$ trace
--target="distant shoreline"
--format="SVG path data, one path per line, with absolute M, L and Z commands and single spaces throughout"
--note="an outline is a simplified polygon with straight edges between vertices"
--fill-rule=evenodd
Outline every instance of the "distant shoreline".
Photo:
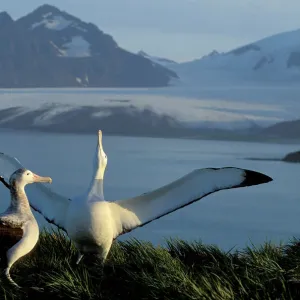
M 213 136 L 210 134 L 188 135 L 184 136 L 180 135 L 167 135 L 146 134 L 148 133 L 142 134 L 118 133 L 111 133 L 106 131 L 105 134 L 107 136 L 122 137 L 143 138 L 154 138 L 169 139 L 192 140 L 226 141 L 229 142 L 239 142 L 260 143 L 273 144 L 284 143 L 282 144 L 300 145 L 300 140 L 286 139 L 279 139 L 262 137 L 258 137 L 254 135 L 248 136 L 247 135 L 243 136 L 237 134 L 233 132 L 229 132 L 226 138 L 226 134 Z M 39 128 L 21 129 L 0 127 L 0 132 L 11 133 L 17 133 L 23 132 L 35 134 L 36 133 L 58 134 L 61 135 L 93 135 L 95 132 L 83 131 L 64 131 L 56 128 L 52 129 L 51 127 L 43 128 Z M 246 158 L 244 159 L 253 160 L 265 160 L 280 161 L 279 158 L 251 158 Z
M 246 160 L 261 161 L 274 161 L 287 162 L 282 160 L 284 159 L 278 158 L 258 158 L 252 157 L 249 157 L 245 158 L 242 159 Z

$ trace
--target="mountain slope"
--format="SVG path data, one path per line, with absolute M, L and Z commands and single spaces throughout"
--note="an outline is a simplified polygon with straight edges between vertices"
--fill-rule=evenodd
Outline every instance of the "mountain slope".
M 0 30 L 1 47 L 0 52 L 0 87 L 74 87 L 78 86 L 101 87 L 150 87 L 167 86 L 172 79 L 177 78 L 176 73 L 152 62 L 145 58 L 127 51 L 119 47 L 112 37 L 104 33 L 93 24 L 84 22 L 50 5 L 43 5 L 31 13 L 14 22 L 6 13 L 0 14 L 0 24 L 6 24 Z
M 174 64 L 176 64 L 178 63 L 174 61 L 166 58 L 156 57 L 157 56 L 152 56 L 141 50 L 137 53 L 138 55 L 148 59 L 155 63 L 159 64 L 163 66 L 167 67 Z
M 280 122 L 278 123 L 273 125 L 266 128 L 264 128 L 259 131 L 259 135 L 264 136 L 279 138 L 294 139 L 300 140 L 300 120 L 293 120 L 291 121 Z
M 300 81 L 300 30 L 295 30 L 274 35 L 246 45 L 235 49 L 225 53 L 218 53 L 214 51 L 212 55 L 208 55 L 196 60 L 171 66 L 171 67 L 179 76 L 186 80 L 207 81 L 215 82 L 218 80 L 228 81 L 233 80 L 289 81 L 293 80 Z

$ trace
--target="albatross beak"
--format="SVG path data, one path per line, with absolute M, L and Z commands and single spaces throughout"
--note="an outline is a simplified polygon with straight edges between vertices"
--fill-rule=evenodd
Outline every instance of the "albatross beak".
M 100 129 L 98 132 L 98 147 L 102 148 L 102 132 Z
M 50 183 L 51 185 L 52 181 L 52 178 L 48 177 L 43 177 L 33 173 L 34 182 L 41 182 Z

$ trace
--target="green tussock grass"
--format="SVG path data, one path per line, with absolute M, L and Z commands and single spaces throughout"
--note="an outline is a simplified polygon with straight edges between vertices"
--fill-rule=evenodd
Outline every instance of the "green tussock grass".
M 237 251 L 226 252 L 214 246 L 205 245 L 199 242 L 190 243 L 179 240 L 168 240 L 165 247 L 154 247 L 151 243 L 141 242 L 135 239 L 125 242 L 114 242 L 113 246 L 104 267 L 96 257 L 88 256 L 77 267 L 76 262 L 77 252 L 72 243 L 60 232 L 47 233 L 43 232 L 37 245 L 31 253 L 18 261 L 12 269 L 11 274 L 13 279 L 25 289 L 18 291 L 9 284 L 3 275 L 3 261 L 0 265 L 0 299 L 107 299 L 111 300 L 120 299 L 191 299 L 225 300 L 234 299 L 242 300 L 261 299 L 300 299 L 300 270 L 300 244 L 296 239 L 285 245 L 277 246 L 267 243 L 258 248 L 252 247 Z M 26 288 L 34 286 L 44 288 L 44 292 L 40 293 Z M 0 241 L 1 256 L 3 259 L 4 243 Z

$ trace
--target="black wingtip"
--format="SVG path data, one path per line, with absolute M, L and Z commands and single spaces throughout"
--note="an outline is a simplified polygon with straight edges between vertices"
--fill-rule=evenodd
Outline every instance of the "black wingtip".
M 244 186 L 249 186 L 262 184 L 267 183 L 272 181 L 274 180 L 270 177 L 262 173 L 250 170 L 245 170 L 245 179 L 243 183 L 241 184 Z

